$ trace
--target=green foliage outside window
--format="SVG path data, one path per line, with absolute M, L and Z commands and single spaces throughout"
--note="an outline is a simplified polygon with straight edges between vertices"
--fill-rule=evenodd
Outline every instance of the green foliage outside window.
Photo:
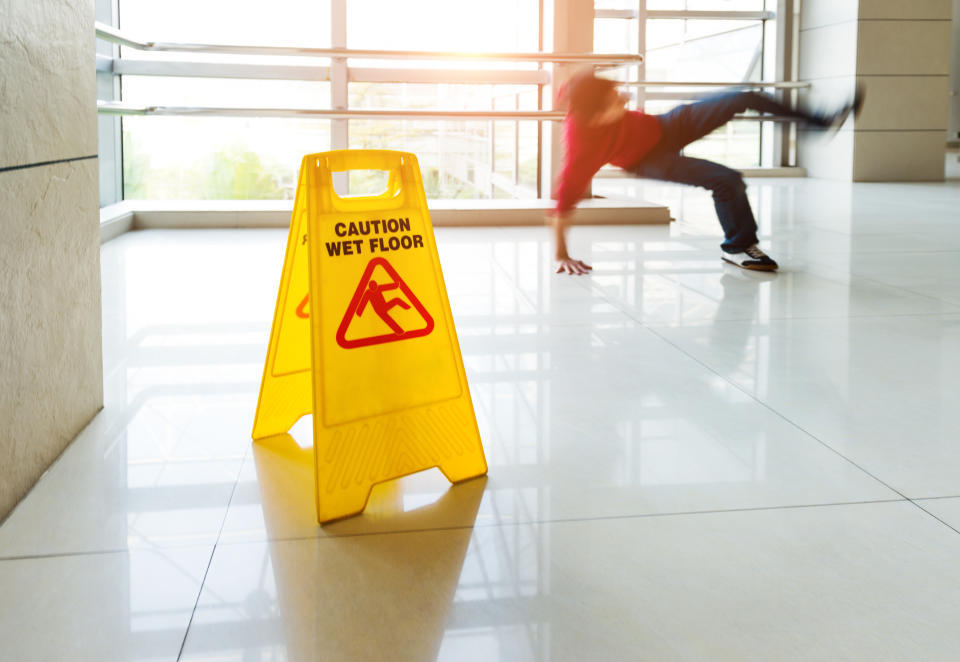
M 152 167 L 150 155 L 136 148 L 136 141 L 128 132 L 124 132 L 124 199 L 206 199 L 210 200 L 241 199 L 255 200 L 282 199 L 287 197 L 277 180 L 276 173 L 280 171 L 280 167 L 263 163 L 260 156 L 238 144 L 219 148 L 208 157 L 197 162 L 178 166 Z

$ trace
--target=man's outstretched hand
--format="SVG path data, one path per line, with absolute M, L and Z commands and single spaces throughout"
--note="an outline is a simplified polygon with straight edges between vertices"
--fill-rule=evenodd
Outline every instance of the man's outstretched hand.
M 591 271 L 593 267 L 587 264 L 582 261 L 567 257 L 565 258 L 558 259 L 558 267 L 556 273 L 566 273 L 572 275 L 580 275 L 587 274 Z
M 554 232 L 554 239 L 555 255 L 558 266 L 556 273 L 566 273 L 570 275 L 582 275 L 587 274 L 592 270 L 592 266 L 570 257 L 567 251 L 566 230 L 569 224 L 569 214 L 556 214 L 547 218 L 547 222 L 553 226 Z

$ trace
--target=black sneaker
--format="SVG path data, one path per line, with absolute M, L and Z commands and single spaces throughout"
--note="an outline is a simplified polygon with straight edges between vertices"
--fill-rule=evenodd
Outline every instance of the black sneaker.
M 863 84 L 857 84 L 853 99 L 834 114 L 824 118 L 828 134 L 832 136 L 839 131 L 842 126 L 851 115 L 856 119 L 860 114 L 863 107 L 865 96 L 865 89 Z
M 858 118 L 862 110 L 865 98 L 865 87 L 862 83 L 858 83 L 856 86 L 854 97 L 851 104 L 854 118 Z
M 734 253 L 722 252 L 722 259 L 727 262 L 748 270 L 765 271 L 774 271 L 778 269 L 778 263 L 768 256 L 755 244 L 747 248 L 742 252 Z

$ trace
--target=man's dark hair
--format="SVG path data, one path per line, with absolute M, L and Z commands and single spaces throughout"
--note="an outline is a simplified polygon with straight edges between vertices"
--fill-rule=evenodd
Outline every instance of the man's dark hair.
M 591 69 L 579 73 L 570 78 L 561 94 L 565 97 L 568 105 L 568 111 L 579 120 L 588 120 L 604 109 L 608 101 L 610 91 L 617 87 L 617 83 L 611 80 L 597 77 Z

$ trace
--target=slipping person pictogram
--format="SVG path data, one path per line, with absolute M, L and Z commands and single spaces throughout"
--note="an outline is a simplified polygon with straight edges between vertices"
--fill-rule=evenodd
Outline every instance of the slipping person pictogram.
M 371 279 L 360 300 L 356 315 L 362 315 L 368 303 L 377 315 L 393 330 L 396 335 L 402 335 L 404 330 L 390 315 L 390 310 L 397 305 L 406 310 L 410 310 L 410 305 L 398 297 L 394 298 L 387 302 L 382 292 L 399 288 L 399 284 L 395 282 L 385 286 L 381 286 L 376 281 Z
M 427 336 L 433 331 L 435 321 L 408 285 L 400 276 L 387 259 L 377 256 L 368 263 L 339 326 L 336 337 L 338 345 L 345 349 L 349 349 Z M 386 333 L 364 334 L 362 322 L 360 328 L 351 330 L 351 325 L 369 308 L 391 331 Z M 391 310 L 398 308 L 415 311 L 422 324 L 417 325 L 414 317 L 405 314 L 403 326 L 391 315 Z M 388 299 L 384 293 L 396 290 L 401 295 Z

